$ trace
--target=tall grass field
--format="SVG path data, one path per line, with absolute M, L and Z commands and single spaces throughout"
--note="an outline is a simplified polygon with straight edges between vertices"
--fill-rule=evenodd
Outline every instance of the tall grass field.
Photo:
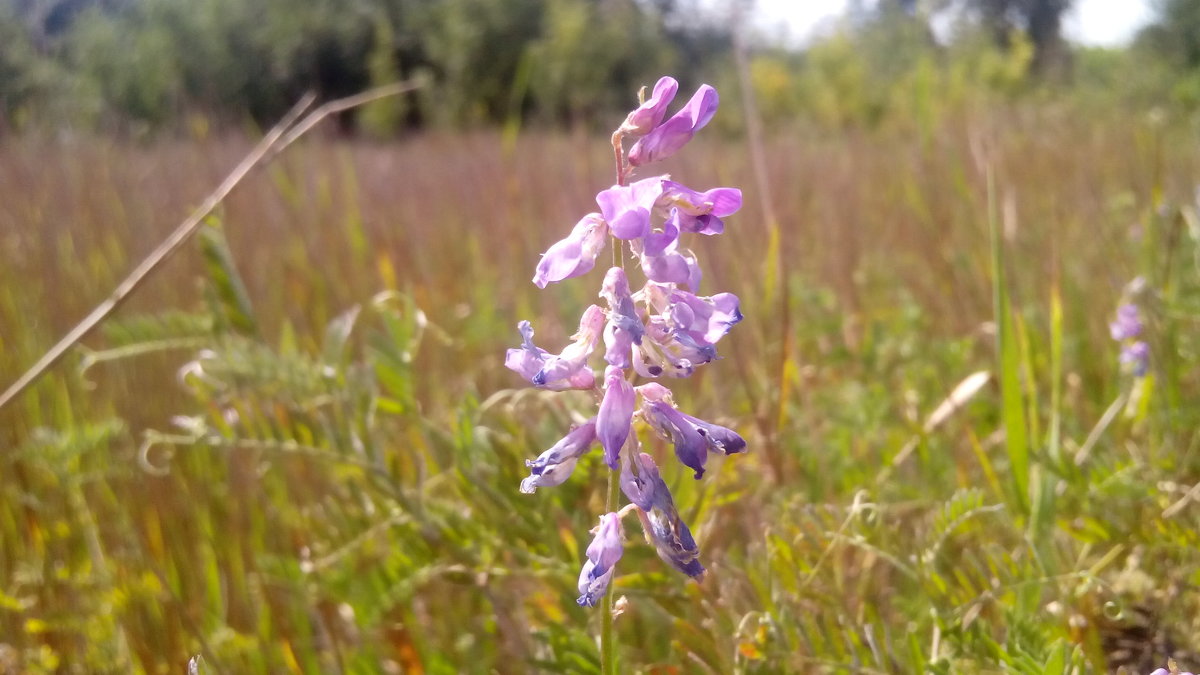
M 745 136 L 712 132 L 666 165 L 694 186 L 739 185 L 747 203 L 721 234 L 694 247 L 707 272 L 700 291 L 737 293 L 745 319 L 721 344 L 722 361 L 674 390 L 681 409 L 739 431 L 749 452 L 713 461 L 701 481 L 672 460 L 666 440 L 643 436 L 700 547 L 709 575 L 698 585 L 678 574 L 637 541 L 628 545 L 615 578 L 617 667 L 621 673 L 1144 673 L 1168 664 L 1200 669 L 1200 134 L 1171 116 L 1095 113 L 1035 102 L 945 116 L 927 125 L 771 132 L 762 144 L 766 181 L 756 178 Z M 540 345 L 563 345 L 604 272 L 540 292 L 530 281 L 537 261 L 613 181 L 607 136 L 510 129 L 507 133 L 423 134 L 387 143 L 312 135 L 248 178 L 189 243 L 46 377 L 0 413 L 0 673 L 185 673 L 298 673 L 599 673 L 600 612 L 575 605 L 578 570 L 606 493 L 601 453 L 588 454 L 563 486 L 519 494 L 526 466 L 594 403 L 589 394 L 537 392 L 502 365 L 523 318 L 537 325 Z M 0 137 L 0 385 L 7 386 L 90 310 L 219 182 L 255 141 L 233 133 L 135 141 Z M 1109 333 L 1120 306 L 1136 305 L 1149 358 L 1141 372 Z

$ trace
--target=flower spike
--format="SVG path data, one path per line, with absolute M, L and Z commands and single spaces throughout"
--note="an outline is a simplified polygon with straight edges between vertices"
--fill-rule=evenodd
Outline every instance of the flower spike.
M 650 97 L 629 113 L 612 135 L 617 184 L 596 194 L 597 211 L 584 216 L 564 238 L 551 245 L 537 262 L 533 283 L 540 288 L 591 272 L 610 237 L 614 243 L 613 266 L 605 273 L 599 294 L 603 305 L 588 305 L 570 342 L 557 355 L 535 345 L 531 322 L 520 321 L 521 346 L 507 350 L 504 364 L 534 386 L 547 391 L 590 390 L 599 401 L 596 414 L 571 430 L 534 459 L 525 461 L 530 473 L 519 484 L 523 494 L 566 482 L 581 458 L 599 444 L 609 471 L 610 490 L 616 486 L 630 503 L 622 508 L 612 497 L 588 550 L 578 580 L 578 605 L 593 608 L 608 593 L 623 549 L 622 514 L 637 512 L 648 541 L 664 562 L 699 581 L 705 573 L 695 539 L 676 508 L 669 490 L 652 456 L 642 452 L 636 421 L 670 441 L 676 457 L 700 479 L 711 454 L 725 456 L 745 451 L 747 442 L 733 430 L 684 414 L 675 405 L 671 391 L 653 380 L 634 388 L 629 371 L 647 378 L 683 378 L 718 358 L 716 344 L 743 318 L 735 294 L 698 295 L 703 276 L 698 259 L 682 240 L 692 236 L 722 234 L 726 219 L 742 208 L 742 191 L 727 186 L 697 192 L 663 174 L 629 181 L 637 168 L 673 155 L 711 120 L 720 102 L 716 89 L 703 84 L 683 107 L 667 119 L 667 109 L 678 92 L 678 81 L 662 76 L 655 85 Z M 629 252 L 646 279 L 639 288 L 631 285 L 625 266 Z M 606 366 L 600 381 L 589 363 L 602 337 Z M 626 153 L 624 138 L 637 139 Z

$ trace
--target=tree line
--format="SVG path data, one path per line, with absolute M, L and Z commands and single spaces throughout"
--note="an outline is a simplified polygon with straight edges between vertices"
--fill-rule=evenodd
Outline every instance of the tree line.
M 133 130 L 174 127 L 191 118 L 221 124 L 270 123 L 306 90 L 330 99 L 403 78 L 424 76 L 431 84 L 406 98 L 372 106 L 343 124 L 385 134 L 414 126 L 464 126 L 529 120 L 586 127 L 626 107 L 638 87 L 669 71 L 686 85 L 736 78 L 733 17 L 749 9 L 742 0 L 700 6 L 697 0 L 5 0 L 0 3 L 0 132 L 40 127 Z M 1062 40 L 1062 22 L 1071 0 L 856 0 L 836 33 L 802 49 L 747 37 L 756 89 L 780 116 L 802 113 L 818 103 L 793 104 L 798 99 L 867 95 L 852 89 L 907 80 L 928 62 L 943 73 L 952 65 L 971 64 L 963 77 L 988 84 L 1001 71 L 1002 86 L 1066 86 L 1077 71 L 1093 78 L 1122 79 L 1122 68 L 1145 75 L 1144 67 L 1127 63 L 1133 58 L 1154 62 L 1163 74 L 1154 92 L 1195 103 L 1200 91 L 1200 0 L 1161 0 L 1158 19 L 1129 50 L 1081 55 Z M 891 104 L 877 92 L 853 118 L 870 119 Z M 955 27 L 951 41 L 934 35 L 933 22 L 952 15 Z

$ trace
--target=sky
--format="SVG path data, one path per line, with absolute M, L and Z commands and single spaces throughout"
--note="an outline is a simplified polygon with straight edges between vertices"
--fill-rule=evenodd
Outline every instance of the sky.
M 1064 32 L 1071 41 L 1097 46 L 1118 46 L 1127 43 L 1139 29 L 1153 19 L 1149 0 L 1078 0 L 1065 21 Z M 757 7 L 757 25 L 771 35 L 777 35 L 789 42 L 804 42 L 824 24 L 829 25 L 845 8 L 848 0 L 755 0 Z

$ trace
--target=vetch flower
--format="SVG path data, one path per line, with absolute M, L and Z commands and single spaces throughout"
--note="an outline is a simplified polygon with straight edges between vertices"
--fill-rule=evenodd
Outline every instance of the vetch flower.
M 673 77 L 665 76 L 658 80 L 653 90 L 652 96 L 628 115 L 618 132 L 641 136 L 649 132 L 660 124 L 665 116 L 667 107 L 675 97 L 678 89 L 678 83 Z
M 628 154 L 628 161 L 633 166 L 640 166 L 664 159 L 672 155 L 680 149 L 703 127 L 711 120 L 719 104 L 719 97 L 717 91 L 709 85 L 705 84 L 700 87 L 687 104 L 668 120 L 659 125 L 636 142 Z
M 710 235 L 720 234 L 724 228 L 723 218 L 735 213 L 742 207 L 742 194 L 739 189 L 720 187 L 703 192 L 698 192 L 674 181 L 663 180 L 663 193 L 659 200 L 659 206 L 668 205 L 672 207 L 668 221 L 676 225 L 680 231 Z
M 627 496 L 639 507 L 639 516 L 648 535 L 660 558 L 690 577 L 700 580 L 706 570 L 698 560 L 699 549 L 689 529 L 680 517 L 668 488 L 662 479 L 652 458 L 643 452 L 637 458 L 643 484 L 636 499 L 626 491 Z
M 571 475 L 579 458 L 591 449 L 596 440 L 596 418 L 593 417 L 572 430 L 564 437 L 534 460 L 525 460 L 532 474 L 520 483 L 520 493 L 532 494 L 540 487 L 547 487 L 560 485 Z
M 745 451 L 746 444 L 743 438 L 735 432 L 725 427 L 707 422 L 680 412 L 672 403 L 669 390 L 659 384 L 657 389 L 650 389 L 648 385 L 637 389 L 643 395 L 642 414 L 647 423 L 663 437 L 672 442 L 676 455 L 683 464 L 695 472 L 694 476 L 697 480 L 703 475 L 708 452 L 726 455 Z
M 578 589 L 581 594 L 577 601 L 580 606 L 593 607 L 605 593 L 615 571 L 615 565 L 621 557 L 623 552 L 621 520 L 617 512 L 602 514 L 594 539 L 586 550 L 587 559 L 582 568 L 578 583 Z
M 646 325 L 646 337 L 634 352 L 634 370 L 644 377 L 687 377 L 694 371 L 695 367 L 712 361 L 717 355 L 715 345 L 734 325 L 742 320 L 737 296 L 729 293 L 723 293 L 708 297 L 701 297 L 666 285 L 650 282 L 639 294 L 649 307 L 659 313 L 650 315 Z
M 659 434 L 671 441 L 678 459 L 694 471 L 694 478 L 698 479 L 702 477 L 707 456 L 707 448 L 704 436 L 699 433 L 693 425 L 689 424 L 673 406 L 661 401 L 646 401 L 642 407 L 643 417 Z
M 720 100 L 712 86 L 702 85 L 683 108 L 666 120 L 667 109 L 678 92 L 678 82 L 665 76 L 656 83 L 652 95 L 629 114 L 612 135 L 616 184 L 596 194 L 598 212 L 585 215 L 566 237 L 549 247 L 538 262 L 533 281 L 539 288 L 592 271 L 609 236 L 614 239 L 614 261 L 623 260 L 605 273 L 599 294 L 605 306 L 588 306 L 570 343 L 556 355 L 533 344 L 534 330 L 527 320 L 519 324 L 522 346 L 507 351 L 505 365 L 539 388 L 551 390 L 591 389 L 601 398 L 595 416 L 571 430 L 535 459 L 525 461 L 531 474 L 520 482 L 523 494 L 566 482 L 582 457 L 598 444 L 610 469 L 610 502 L 590 545 L 578 581 L 580 606 L 595 606 L 607 592 L 623 549 L 621 515 L 636 510 L 649 542 L 666 563 L 698 580 L 705 572 L 697 544 L 679 512 L 654 460 L 642 451 L 634 425 L 638 420 L 671 441 L 676 455 L 700 479 L 710 454 L 728 455 L 746 450 L 745 440 L 731 429 L 687 415 L 677 410 L 670 390 L 654 381 L 633 388 L 628 369 L 648 378 L 689 376 L 697 366 L 717 359 L 716 343 L 742 318 L 737 297 L 730 293 L 698 296 L 702 275 L 697 257 L 685 246 L 685 236 L 723 233 L 724 219 L 742 208 L 742 193 L 736 188 L 718 187 L 698 192 L 661 174 L 629 183 L 635 168 L 673 155 L 712 119 Z M 627 250 L 636 258 L 647 281 L 635 292 L 623 266 Z M 605 345 L 602 383 L 588 363 L 602 336 Z M 618 509 L 617 487 L 631 503 Z M 637 139 L 626 153 L 624 137 Z
M 631 502 L 643 510 L 650 510 L 653 506 L 654 494 L 661 479 L 657 466 L 648 454 L 632 452 L 623 454 L 621 461 L 621 473 L 619 479 L 619 484 L 622 491 Z
M 521 347 L 507 350 L 505 365 L 538 387 L 556 391 L 571 389 L 591 389 L 595 383 L 594 373 L 587 367 L 587 359 L 595 347 L 600 337 L 605 319 L 603 309 L 593 304 L 585 312 L 581 319 L 579 331 L 572 337 L 573 342 L 558 355 L 551 354 L 533 344 L 534 331 L 529 321 L 521 321 L 518 326 L 524 341 Z
M 606 462 L 612 471 L 618 468 L 620 450 L 629 436 L 636 397 L 631 385 L 625 378 L 622 368 L 610 365 L 605 371 L 605 391 L 596 419 L 597 435 L 604 450 Z
M 633 344 L 640 344 L 645 331 L 644 327 L 636 309 L 624 270 L 618 267 L 611 267 L 605 276 L 600 294 L 609 306 L 608 321 L 604 330 L 604 339 L 606 346 L 605 358 L 609 364 L 623 369 L 630 367 L 630 356 Z
M 551 246 L 543 255 L 537 266 L 532 282 L 540 288 L 544 288 L 549 284 L 585 274 L 594 267 L 596 257 L 606 244 L 608 237 L 608 225 L 598 213 L 589 213 L 575 225 L 570 235 Z
M 651 231 L 651 213 L 662 192 L 663 176 L 640 180 L 628 186 L 614 186 L 597 194 L 596 200 L 604 220 L 608 223 L 611 234 L 619 239 L 626 240 L 642 238 Z
M 690 251 L 683 253 L 677 250 L 680 231 L 677 225 L 667 220 L 661 232 L 652 232 L 645 237 L 640 247 L 635 242 L 634 249 L 638 253 L 643 272 L 649 280 L 661 283 L 671 283 L 686 286 L 694 293 L 698 290 L 702 275 L 697 259 Z

